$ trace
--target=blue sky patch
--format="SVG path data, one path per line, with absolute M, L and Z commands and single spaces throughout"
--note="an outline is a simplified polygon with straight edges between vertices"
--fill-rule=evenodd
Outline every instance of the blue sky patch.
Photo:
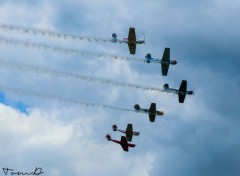
M 16 102 L 10 101 L 7 99 L 5 94 L 3 93 L 5 92 L 0 91 L 0 103 L 1 103 L 3 104 L 11 107 L 18 110 L 23 113 L 28 114 L 27 110 L 28 106 L 27 105 L 23 103 L 18 101 Z

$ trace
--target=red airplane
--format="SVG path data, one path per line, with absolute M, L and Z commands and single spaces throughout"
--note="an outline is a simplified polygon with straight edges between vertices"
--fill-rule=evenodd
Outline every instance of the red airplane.
M 128 147 L 134 147 L 137 145 L 129 143 L 128 144 L 126 137 L 125 136 L 121 136 L 121 141 L 111 139 L 111 137 L 109 133 L 108 135 L 107 133 L 106 138 L 108 141 L 112 141 L 121 145 L 122 149 L 127 152 L 128 152 Z

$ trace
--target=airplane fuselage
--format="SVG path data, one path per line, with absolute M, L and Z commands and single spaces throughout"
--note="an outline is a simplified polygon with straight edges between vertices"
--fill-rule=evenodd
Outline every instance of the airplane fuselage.
M 122 136 L 120 142 L 119 140 L 111 139 L 111 137 L 109 133 L 108 135 L 107 133 L 106 138 L 108 141 L 112 141 L 113 142 L 121 145 L 124 151 L 128 151 L 128 147 L 135 147 L 136 145 L 137 144 L 128 143 L 125 137 Z
M 139 108 L 141 109 L 135 109 L 136 112 L 149 113 L 149 109 Z
M 128 134 L 131 135 L 137 136 L 141 133 L 140 132 L 136 132 L 134 130 L 131 134 L 131 132 L 124 131 L 126 130 L 121 130 L 117 129 L 116 131 L 118 131 L 126 134 L 130 133 Z
M 122 144 L 121 141 L 112 139 L 108 140 L 114 142 L 116 143 L 121 144 Z M 135 147 L 136 145 L 137 144 L 127 143 L 128 147 Z
M 148 109 L 141 108 L 139 109 L 135 109 L 136 112 L 138 112 L 150 114 L 152 113 L 153 114 L 159 115 L 163 115 L 163 112 L 162 111 L 150 112 L 150 110 Z
M 171 88 L 164 88 L 164 91 L 168 93 L 180 94 L 185 95 L 192 95 L 193 93 L 193 91 L 189 91 L 183 92 L 184 91 L 179 91 L 179 89 Z
M 145 58 L 144 61 L 144 62 L 149 63 L 153 62 L 156 63 L 169 65 L 173 65 L 177 64 L 177 61 L 176 60 L 164 61 L 161 59 L 150 58 L 149 60 L 149 58 Z
M 117 43 L 116 42 L 120 43 L 133 44 L 143 44 L 145 41 L 142 39 L 138 39 L 137 37 L 136 41 L 132 41 L 130 40 L 126 37 L 116 37 L 118 38 L 113 38 L 112 37 L 111 42 Z

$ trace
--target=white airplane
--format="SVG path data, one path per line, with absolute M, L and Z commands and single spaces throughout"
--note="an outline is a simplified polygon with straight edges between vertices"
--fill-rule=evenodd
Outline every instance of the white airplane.
M 132 136 L 134 135 L 135 136 L 139 136 L 140 134 L 140 132 L 137 132 L 133 131 L 133 129 L 132 124 L 128 124 L 126 130 L 123 130 L 117 129 L 117 125 L 113 125 L 112 127 L 113 131 L 118 131 L 126 134 L 126 137 L 127 141 L 131 142 L 132 140 Z
M 193 90 L 189 91 L 187 91 L 187 82 L 186 80 L 182 80 L 182 82 L 179 89 L 171 88 L 170 89 L 168 84 L 164 84 L 164 86 L 163 87 L 165 92 L 169 93 L 173 93 L 178 94 L 179 99 L 179 103 L 184 103 L 185 97 L 187 95 L 193 95 L 194 93 L 194 91 Z
M 117 37 L 116 33 L 112 33 L 112 37 L 111 42 L 117 43 L 115 42 L 124 43 L 128 44 L 129 48 L 130 54 L 135 54 L 136 50 L 136 44 L 141 44 L 145 43 L 145 39 L 140 39 L 136 38 L 135 28 L 132 28 L 132 26 L 129 30 L 129 32 L 128 37 Z
M 150 108 L 148 109 L 142 108 L 138 105 L 140 104 L 136 104 L 134 107 L 134 108 L 136 112 L 140 112 L 147 113 L 149 116 L 149 120 L 150 122 L 154 122 L 155 120 L 156 115 L 160 116 L 164 115 L 163 111 L 157 111 L 156 108 L 156 103 L 151 103 Z
M 172 65 L 178 64 L 177 63 L 177 61 L 175 60 L 170 60 L 170 48 L 165 48 L 162 58 L 163 59 L 158 59 L 152 58 L 150 53 L 149 53 L 145 56 L 145 60 L 144 61 L 148 63 L 152 62 L 159 63 L 161 64 L 162 68 L 162 74 L 163 76 L 167 76 L 170 63 Z

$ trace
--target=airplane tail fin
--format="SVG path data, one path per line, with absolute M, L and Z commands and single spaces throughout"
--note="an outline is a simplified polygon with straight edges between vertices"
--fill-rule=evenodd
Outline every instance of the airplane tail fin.
M 142 108 L 138 105 L 140 104 L 136 104 L 134 107 L 135 110 L 140 110 Z
M 116 33 L 112 33 L 112 37 L 114 38 L 118 38 L 117 37 Z
M 111 138 L 110 134 L 106 134 L 106 136 L 105 136 L 108 141 L 112 140 L 111 139 Z
M 117 125 L 113 125 L 112 127 L 113 131 L 117 131 Z
M 164 90 L 165 89 L 168 89 L 169 87 L 169 85 L 167 83 L 163 85 Z
M 145 57 L 145 62 L 150 63 L 152 58 L 150 53 L 148 53 Z
M 115 42 L 117 41 L 117 37 L 116 33 L 112 33 L 112 41 Z

